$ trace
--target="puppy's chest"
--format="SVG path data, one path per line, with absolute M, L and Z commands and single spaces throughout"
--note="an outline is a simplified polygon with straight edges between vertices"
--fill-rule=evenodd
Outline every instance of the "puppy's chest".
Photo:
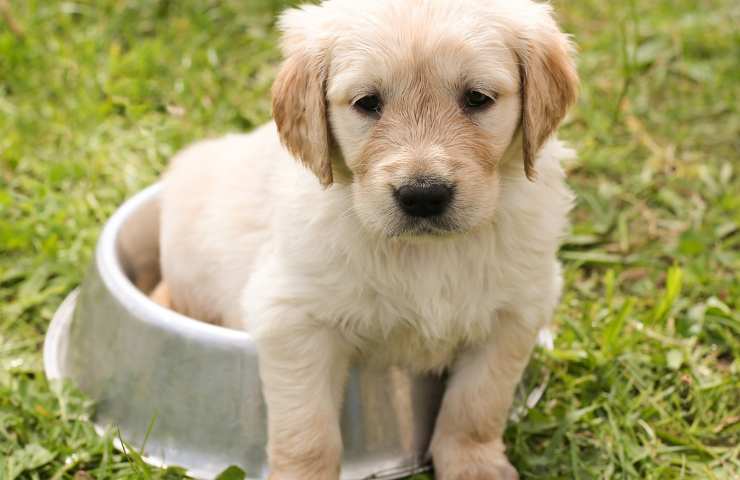
M 501 302 L 494 269 L 485 262 L 432 260 L 421 259 L 395 265 L 384 265 L 380 268 L 366 270 L 364 275 L 357 276 L 355 281 L 345 285 L 347 308 L 341 317 L 341 327 L 347 337 L 362 353 L 371 355 L 384 362 L 405 365 L 424 370 L 434 370 L 446 367 L 461 348 L 481 342 L 490 336 L 495 320 L 495 313 Z

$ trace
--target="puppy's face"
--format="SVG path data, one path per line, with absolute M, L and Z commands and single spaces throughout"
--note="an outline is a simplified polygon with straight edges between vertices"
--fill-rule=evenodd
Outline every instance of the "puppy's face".
M 351 172 L 354 207 L 359 217 L 367 227 L 390 235 L 437 235 L 469 229 L 492 217 L 498 189 L 497 167 L 517 128 L 520 110 L 517 67 L 514 55 L 494 39 L 483 49 L 469 41 L 455 29 L 444 31 L 413 18 L 395 19 L 394 24 L 368 33 L 363 42 L 345 42 L 335 46 L 327 90 L 332 132 L 341 150 L 345 163 Z
M 284 142 L 323 182 L 351 184 L 354 211 L 367 228 L 388 236 L 430 236 L 465 231 L 491 220 L 495 211 L 502 162 L 522 162 L 522 175 L 532 176 L 535 152 L 556 127 L 574 97 L 577 80 L 568 53 L 568 43 L 552 21 L 548 8 L 525 0 L 520 2 L 472 0 L 454 2 L 402 0 L 384 1 L 331 0 L 321 5 L 287 12 L 282 19 L 287 60 L 274 86 L 274 116 Z M 521 142 L 514 142 L 518 130 L 522 130 Z M 512 156 L 511 142 L 518 144 Z

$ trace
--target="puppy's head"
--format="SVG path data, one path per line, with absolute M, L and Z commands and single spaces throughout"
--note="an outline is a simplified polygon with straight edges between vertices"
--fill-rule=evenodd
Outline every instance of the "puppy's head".
M 285 61 L 273 87 L 273 113 L 283 144 L 313 172 L 324 186 L 340 183 L 352 186 L 354 211 L 368 229 L 390 236 L 437 235 L 468 230 L 492 219 L 496 207 L 502 163 L 519 161 L 522 174 L 533 180 L 536 174 L 535 157 L 540 147 L 554 131 L 575 99 L 578 82 L 567 37 L 559 31 L 548 6 L 528 0 L 463 0 L 452 2 L 437 0 L 329 0 L 320 5 L 289 10 L 281 17 Z

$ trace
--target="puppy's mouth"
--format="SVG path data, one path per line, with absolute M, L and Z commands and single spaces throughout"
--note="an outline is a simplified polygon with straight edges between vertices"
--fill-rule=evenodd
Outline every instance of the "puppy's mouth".
M 412 218 L 406 217 L 400 220 L 397 225 L 390 229 L 389 236 L 394 237 L 407 237 L 422 238 L 427 237 L 429 238 L 451 236 L 461 231 L 461 227 L 447 216 L 427 218 Z

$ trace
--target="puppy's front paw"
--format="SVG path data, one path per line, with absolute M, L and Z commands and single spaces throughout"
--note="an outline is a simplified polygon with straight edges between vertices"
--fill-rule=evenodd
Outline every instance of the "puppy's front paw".
M 503 443 L 499 440 L 486 443 L 477 442 L 473 440 L 465 441 L 450 439 L 435 439 L 432 446 L 432 453 L 435 469 L 435 479 L 440 480 L 518 480 L 519 476 L 515 469 L 509 462 L 504 452 Z
M 341 447 L 332 448 L 329 442 L 320 446 L 316 445 L 312 448 L 304 448 L 299 451 L 297 446 L 293 444 L 290 451 L 281 450 L 276 448 L 270 448 L 270 474 L 267 480 L 339 480 L 341 451 Z
M 437 480 L 518 480 L 519 476 L 515 469 L 505 459 L 499 464 L 495 464 L 491 463 L 483 465 L 460 465 L 447 470 L 442 473 L 436 473 Z M 434 471 L 439 472 L 439 470 Z
M 331 472 L 305 471 L 294 471 L 278 470 L 270 473 L 268 480 L 309 480 L 307 479 L 316 480 L 339 480 L 339 475 L 338 471 Z

